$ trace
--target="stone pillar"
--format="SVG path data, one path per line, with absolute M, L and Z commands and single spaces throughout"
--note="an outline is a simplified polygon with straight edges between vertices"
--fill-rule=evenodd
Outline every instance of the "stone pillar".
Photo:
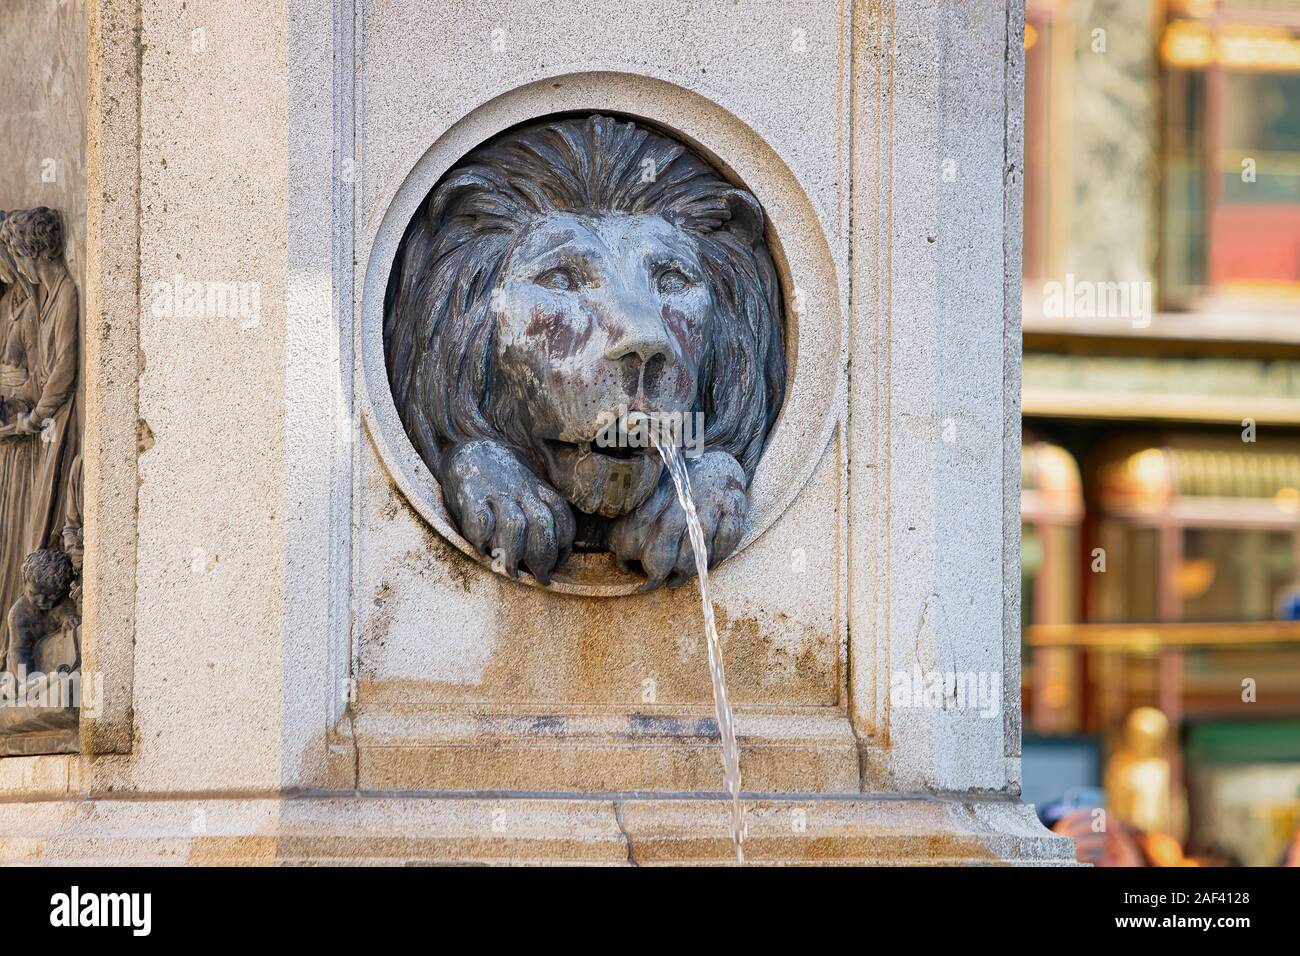
M 603 553 L 577 554 L 549 585 L 510 579 L 474 550 L 393 403 L 383 351 L 386 289 L 408 223 L 445 173 L 485 140 L 553 113 L 615 115 L 687 145 L 724 180 L 758 200 L 777 279 L 788 372 L 784 401 L 748 490 L 747 533 L 712 577 L 747 797 L 751 861 L 1064 862 L 1072 853 L 1019 803 L 1018 591 L 1021 4 L 922 0 L 895 3 L 742 5 L 671 0 L 646 8 L 595 5 L 587 17 L 532 0 L 493 13 L 478 4 L 302 0 L 256 8 L 231 0 L 183 9 L 159 0 L 91 2 L 91 254 L 106 264 L 91 280 L 101 414 L 87 425 L 102 552 L 88 563 L 110 713 L 131 715 L 83 738 L 82 754 L 0 759 L 0 858 L 56 862 L 171 858 L 190 862 L 586 860 L 600 862 L 729 861 L 731 853 L 697 586 L 648 591 Z M 109 502 L 130 464 L 139 472 L 136 507 Z M 105 562 L 133 540 L 121 581 Z

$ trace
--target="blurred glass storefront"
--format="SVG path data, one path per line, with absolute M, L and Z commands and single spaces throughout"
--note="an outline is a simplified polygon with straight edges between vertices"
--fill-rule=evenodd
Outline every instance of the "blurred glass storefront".
M 1300 396 L 1300 0 L 1030 0 L 1027 13 L 1025 151 L 1023 569 L 1025 799 L 1039 806 L 1105 807 L 1114 818 L 1149 798 L 1167 801 L 1159 841 L 1146 841 L 1128 861 L 1279 864 L 1295 842 L 1300 816 Z

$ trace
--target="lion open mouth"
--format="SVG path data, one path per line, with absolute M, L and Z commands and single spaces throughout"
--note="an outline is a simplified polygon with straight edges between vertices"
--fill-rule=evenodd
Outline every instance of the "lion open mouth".
M 616 460 L 627 461 L 647 452 L 649 448 L 634 446 L 628 443 L 612 444 L 599 438 L 579 443 L 549 439 L 544 443 L 554 452 L 574 452 L 597 455 Z
M 625 514 L 646 498 L 654 488 L 662 467 L 657 454 L 651 449 L 641 447 L 638 440 L 612 441 L 606 436 L 574 442 L 548 438 L 542 441 L 540 449 L 545 459 L 546 476 L 556 490 L 580 511 L 612 519 Z
M 627 460 L 645 452 L 645 448 L 626 446 L 602 446 L 599 442 L 594 441 L 588 444 L 592 454 L 602 455 L 619 460 Z

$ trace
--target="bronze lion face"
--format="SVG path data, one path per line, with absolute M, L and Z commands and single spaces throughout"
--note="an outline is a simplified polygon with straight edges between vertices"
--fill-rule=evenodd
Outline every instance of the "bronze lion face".
M 439 482 L 450 514 L 465 537 L 514 576 L 522 566 L 545 585 L 575 545 L 610 550 L 624 567 L 646 574 L 646 587 L 682 583 L 694 572 L 684 515 L 656 452 L 618 432 L 630 411 L 680 425 L 673 434 L 689 437 L 686 463 L 713 564 L 735 550 L 748 520 L 748 486 L 784 394 L 784 338 L 775 270 L 763 239 L 763 213 L 755 196 L 729 183 L 683 144 L 631 123 L 595 116 L 537 123 L 502 135 L 465 157 L 438 182 L 407 230 L 389 286 L 385 312 L 385 351 L 394 400 L 408 434 Z

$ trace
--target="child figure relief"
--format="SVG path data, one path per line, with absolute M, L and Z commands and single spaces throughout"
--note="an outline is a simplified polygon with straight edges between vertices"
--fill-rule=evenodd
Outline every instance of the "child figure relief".
M 23 593 L 10 610 L 8 617 L 10 644 L 5 668 L 21 681 L 25 675 L 39 670 L 38 661 L 43 664 L 51 655 L 38 655 L 38 646 L 45 640 L 75 629 L 80 625 L 80 617 L 69 593 L 75 574 L 70 557 L 64 552 L 51 549 L 33 551 L 24 561 L 22 568 Z M 57 672 L 70 672 L 80 666 L 74 638 L 74 653 L 58 655 L 66 659 L 54 665 Z

